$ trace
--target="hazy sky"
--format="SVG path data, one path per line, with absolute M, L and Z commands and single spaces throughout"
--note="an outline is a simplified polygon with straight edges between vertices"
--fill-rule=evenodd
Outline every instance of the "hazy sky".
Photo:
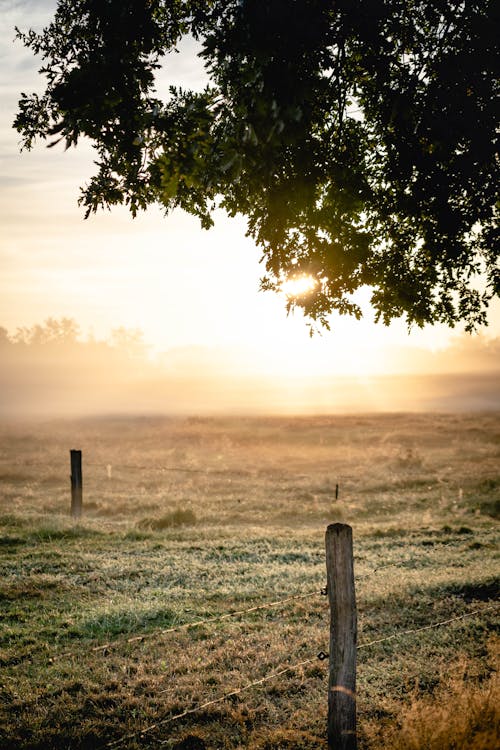
M 0 0 L 0 224 L 0 325 L 12 331 L 19 326 L 37 323 L 50 316 L 75 318 L 84 330 L 103 337 L 119 325 L 144 330 L 145 339 L 159 351 L 182 347 L 208 347 L 216 351 L 238 347 L 257 369 L 270 373 L 305 374 L 384 371 L 386 347 L 406 345 L 438 349 L 459 333 L 441 327 L 408 333 L 403 322 L 385 328 L 366 321 L 332 320 L 333 330 L 311 340 L 301 314 L 287 317 L 283 298 L 258 291 L 260 253 L 245 236 L 245 221 L 218 216 L 214 230 L 202 231 L 197 220 L 179 211 L 166 218 L 155 208 L 133 220 L 125 209 L 117 209 L 83 220 L 83 210 L 77 206 L 79 188 L 93 172 L 91 149 L 85 144 L 66 153 L 61 146 L 49 150 L 41 143 L 31 152 L 19 153 L 18 134 L 11 128 L 20 92 L 43 91 L 43 80 L 36 74 L 40 63 L 18 42 L 14 43 L 14 26 L 39 28 L 49 21 L 56 4 L 54 0 Z M 166 81 L 196 86 L 201 84 L 200 69 L 193 45 L 185 44 L 181 54 L 171 56 L 158 84 L 160 95 Z M 488 336 L 500 336 L 500 308 L 497 304 L 492 313 Z

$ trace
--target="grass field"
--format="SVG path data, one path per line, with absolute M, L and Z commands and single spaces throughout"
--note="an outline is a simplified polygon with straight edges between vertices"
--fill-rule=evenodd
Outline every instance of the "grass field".
M 291 418 L 100 419 L 4 425 L 0 428 L 0 748 L 91 750 L 108 747 L 192 750 L 252 748 L 263 750 L 326 748 L 327 664 L 315 656 L 328 648 L 328 607 L 319 590 L 326 584 L 324 534 L 327 523 L 342 521 L 353 525 L 358 612 L 358 747 L 364 750 L 493 750 L 499 738 L 498 525 L 500 502 L 500 415 L 394 415 Z M 84 516 L 78 525 L 69 518 L 69 448 L 83 450 Z M 182 625 L 297 596 L 289 601 L 189 628 Z M 236 694 L 174 720 L 175 716 L 232 692 Z M 235 693 L 251 683 L 269 677 L 262 683 Z M 418 629 L 450 620 L 437 628 Z

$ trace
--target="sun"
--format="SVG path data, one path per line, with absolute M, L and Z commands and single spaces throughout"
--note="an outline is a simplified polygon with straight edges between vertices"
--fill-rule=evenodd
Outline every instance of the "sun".
M 315 289 L 318 283 L 312 276 L 305 274 L 304 275 L 294 276 L 287 279 L 281 284 L 281 292 L 288 298 L 298 298 L 307 295 Z

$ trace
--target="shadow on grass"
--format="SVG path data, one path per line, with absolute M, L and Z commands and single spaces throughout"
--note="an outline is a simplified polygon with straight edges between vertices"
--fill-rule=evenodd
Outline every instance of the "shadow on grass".
M 487 582 L 476 584 L 452 584 L 446 587 L 447 594 L 461 598 L 467 603 L 496 601 L 500 593 L 500 587 L 498 581 L 493 580 Z
M 499 593 L 499 584 L 496 579 L 489 578 L 485 580 L 462 583 L 458 581 L 437 586 L 421 587 L 406 587 L 399 595 L 391 596 L 390 603 L 383 594 L 361 605 L 360 610 L 367 621 L 364 631 L 366 635 L 378 631 L 382 637 L 388 634 L 385 625 L 381 623 L 380 614 L 383 621 L 393 623 L 390 635 L 402 633 L 408 628 L 424 627 L 467 615 L 476 609 L 482 603 L 497 602 Z M 497 613 L 488 609 L 483 615 L 479 610 L 477 617 L 485 620 L 494 619 Z M 375 618 L 375 622 L 370 626 L 371 618 Z M 394 625 L 396 614 L 398 625 Z M 457 625 L 461 622 L 457 618 Z
M 37 526 L 32 520 L 31 522 L 11 515 L 0 516 L 0 526 L 23 533 L 23 536 L 7 534 L 0 536 L 0 547 L 5 549 L 21 545 L 45 543 L 47 542 L 79 540 L 98 537 L 102 537 L 105 533 L 96 529 L 92 529 L 79 525 L 68 526 L 50 525 L 43 525 Z
M 30 530 L 29 541 L 37 543 L 50 542 L 63 540 L 66 541 L 77 540 L 103 536 L 103 532 L 77 525 L 72 527 L 62 528 L 47 526 Z
M 20 545 L 26 544 L 26 540 L 19 537 L 11 536 L 0 536 L 0 547 L 8 548 L 9 547 L 16 547 Z

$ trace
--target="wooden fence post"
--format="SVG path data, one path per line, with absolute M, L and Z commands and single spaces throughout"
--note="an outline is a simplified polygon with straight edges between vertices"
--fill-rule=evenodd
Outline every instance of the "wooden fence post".
M 82 512 L 82 450 L 70 450 L 71 476 L 71 516 L 76 519 L 80 519 Z
M 327 588 L 329 599 L 331 617 L 330 624 L 328 720 L 328 750 L 357 750 L 356 725 L 356 658 L 357 620 L 354 583 L 352 528 L 344 524 L 336 523 L 328 526 L 326 532 Z

